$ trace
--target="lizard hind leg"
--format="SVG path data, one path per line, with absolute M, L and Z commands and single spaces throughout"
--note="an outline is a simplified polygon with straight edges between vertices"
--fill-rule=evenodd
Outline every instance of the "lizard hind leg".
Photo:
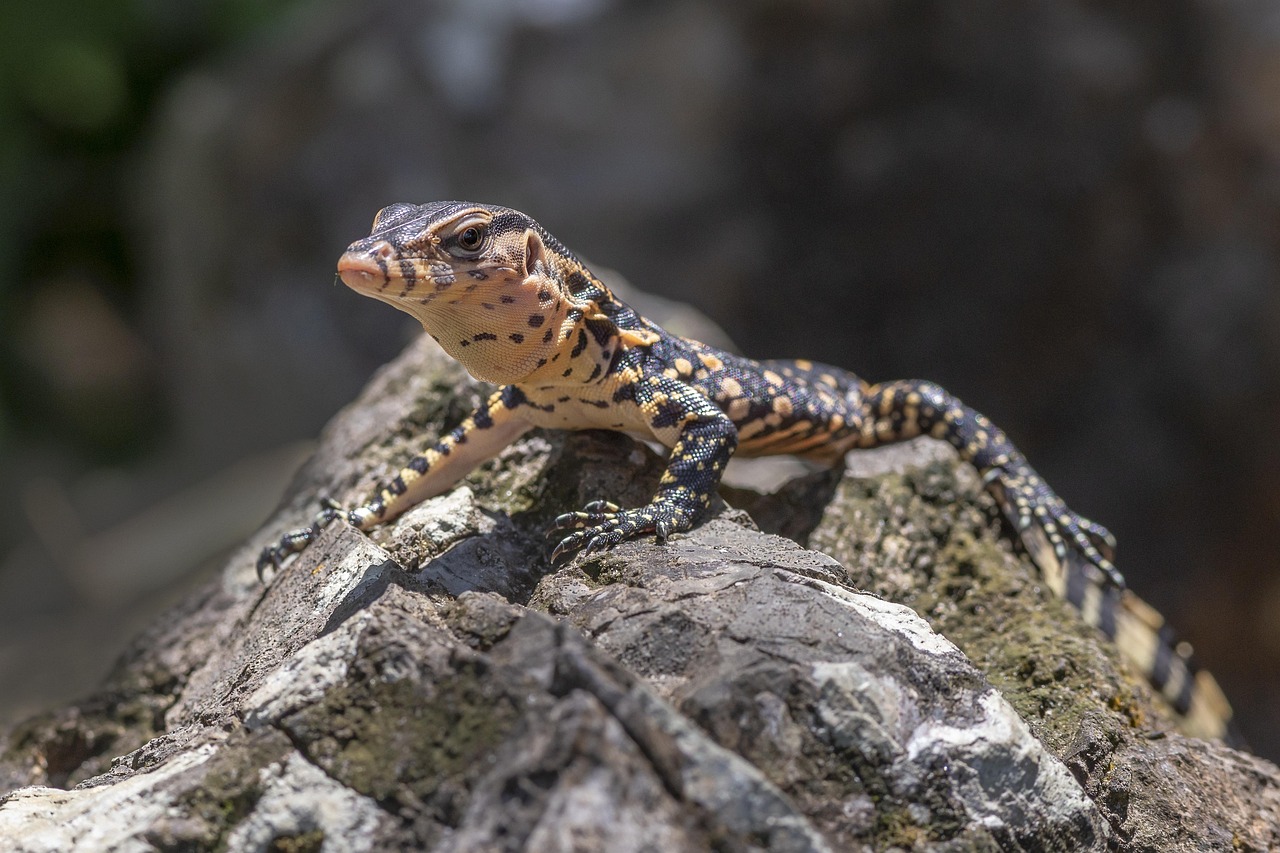
M 1115 538 L 1106 528 L 1073 512 L 1020 455 L 984 472 L 984 479 L 1005 514 L 1015 526 L 1024 545 L 1046 577 L 1061 573 L 1073 554 L 1083 557 L 1084 563 L 1099 574 L 1103 583 L 1120 588 L 1125 586 L 1123 576 L 1113 563 Z
M 858 443 L 862 448 L 899 441 L 922 433 L 949 442 L 964 460 L 975 466 L 1045 575 L 1060 574 L 1070 551 L 1078 554 L 1100 575 L 1104 583 L 1123 588 L 1124 579 L 1112 562 L 1116 540 L 1106 528 L 1073 512 L 1029 464 L 1003 432 L 982 414 L 972 409 L 934 383 L 914 379 L 868 386 L 862 403 L 864 418 Z

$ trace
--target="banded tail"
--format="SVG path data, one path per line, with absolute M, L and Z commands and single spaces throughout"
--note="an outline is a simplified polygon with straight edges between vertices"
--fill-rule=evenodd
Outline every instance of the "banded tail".
M 1061 561 L 1039 528 L 1032 526 L 1022 532 L 1022 540 L 1040 569 L 1049 588 L 1076 608 L 1086 623 L 1098 629 L 1115 644 L 1122 658 L 1138 669 L 1150 684 L 1160 693 L 1178 715 L 1182 732 L 1193 737 L 1223 739 L 1229 736 L 1233 711 L 1225 695 L 1212 675 L 1194 663 L 1190 644 L 1179 641 L 1161 614 L 1131 591 L 1108 583 L 1102 574 L 1072 553 Z

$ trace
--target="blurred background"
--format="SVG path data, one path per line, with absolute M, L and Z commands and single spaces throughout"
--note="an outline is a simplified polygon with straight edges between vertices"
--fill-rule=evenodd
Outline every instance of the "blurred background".
M 1261 754 L 1280 759 L 1280 71 L 1280 7 L 1269 0 L 1162 0 L 1158 2 L 789 0 L 43 0 L 0 11 L 0 472 L 0 722 L 88 691 L 153 613 L 199 580 L 267 516 L 318 428 L 414 335 L 407 317 L 332 285 L 335 258 L 389 202 L 470 197 L 525 209 L 586 258 L 619 270 L 638 288 L 688 301 L 720 323 L 749 355 L 809 357 L 847 366 L 870 379 L 933 378 L 1002 425 L 1071 506 L 1114 529 L 1129 584 L 1170 618 L 1224 685 L 1248 742 Z

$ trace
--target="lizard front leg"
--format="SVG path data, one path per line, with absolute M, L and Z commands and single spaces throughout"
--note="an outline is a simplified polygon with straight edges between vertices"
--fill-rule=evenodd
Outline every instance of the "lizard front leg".
M 533 426 L 517 414 L 525 402 L 523 393 L 511 386 L 506 386 L 495 393 L 469 417 L 432 447 L 412 459 L 389 481 L 381 486 L 370 501 L 349 511 L 326 499 L 311 525 L 285 533 L 274 546 L 265 547 L 256 563 L 260 580 L 267 565 L 278 568 L 287 557 L 304 549 L 330 524 L 340 516 L 362 531 L 394 518 L 421 501 L 442 493 L 480 464 L 495 455 Z
M 580 550 L 585 554 L 607 549 L 635 536 L 653 532 L 661 542 L 671 534 L 688 530 L 704 515 L 720 482 L 725 466 L 736 448 L 738 439 L 735 425 L 715 406 L 688 385 L 664 379 L 656 388 L 646 385 L 637 394 L 637 401 L 645 412 L 656 435 L 660 437 L 667 430 L 679 430 L 655 497 L 644 507 L 623 509 L 607 501 L 592 501 L 583 511 L 563 514 L 556 519 L 550 532 L 552 536 L 570 531 L 551 553 L 553 563 Z

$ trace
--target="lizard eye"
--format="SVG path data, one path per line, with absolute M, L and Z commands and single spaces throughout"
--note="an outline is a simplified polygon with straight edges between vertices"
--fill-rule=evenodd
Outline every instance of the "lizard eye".
M 474 225 L 465 228 L 458 232 L 452 241 L 455 248 L 455 254 L 476 255 L 485 245 L 486 237 L 485 231 L 482 226 Z

